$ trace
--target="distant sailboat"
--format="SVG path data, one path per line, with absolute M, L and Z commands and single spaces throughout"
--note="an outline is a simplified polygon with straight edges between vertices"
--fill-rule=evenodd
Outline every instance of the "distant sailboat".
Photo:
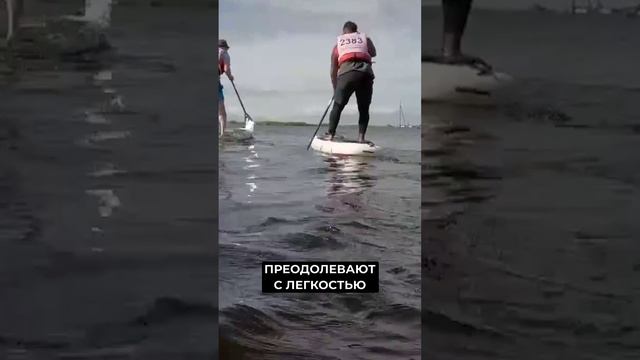
M 402 106 L 400 102 L 398 113 L 398 128 L 418 128 L 421 126 L 417 125 L 410 125 L 406 119 Z
M 406 121 L 403 110 L 402 111 L 402 106 L 401 101 L 399 106 L 398 121 L 398 127 L 401 128 L 409 127 L 409 126 Z

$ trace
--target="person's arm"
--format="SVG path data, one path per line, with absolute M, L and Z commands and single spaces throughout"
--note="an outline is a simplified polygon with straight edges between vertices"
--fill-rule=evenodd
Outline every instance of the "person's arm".
M 230 61 L 230 57 L 228 53 L 225 53 L 224 58 L 223 56 L 224 62 L 224 71 L 228 78 L 232 81 L 234 80 L 234 76 L 232 75 Z
M 378 54 L 377 53 L 375 46 L 372 41 L 368 36 L 367 39 L 367 46 L 369 53 L 370 57 L 374 57 Z
M 337 79 L 338 63 L 338 55 L 337 48 L 335 45 L 332 50 L 331 57 L 331 67 L 330 74 L 332 85 L 335 91 Z

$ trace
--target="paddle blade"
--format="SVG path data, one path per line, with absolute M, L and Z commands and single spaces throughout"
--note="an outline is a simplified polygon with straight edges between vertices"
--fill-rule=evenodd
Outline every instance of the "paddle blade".
M 255 123 L 250 117 L 246 117 L 248 118 L 245 118 L 245 129 L 250 132 L 253 132 L 254 130 Z

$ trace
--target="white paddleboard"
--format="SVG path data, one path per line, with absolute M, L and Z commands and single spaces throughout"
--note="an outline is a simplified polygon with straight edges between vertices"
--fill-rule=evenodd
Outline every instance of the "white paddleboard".
M 222 140 L 235 141 L 246 141 L 252 139 L 254 136 L 254 126 L 255 124 L 253 120 L 247 119 L 243 128 L 233 128 L 225 130 L 222 136 Z
M 449 101 L 469 103 L 481 103 L 490 101 L 495 91 L 510 84 L 513 80 L 510 75 L 503 73 L 491 71 L 484 73 L 480 70 L 469 65 L 454 65 L 423 61 L 421 70 L 422 82 L 422 101 Z
M 360 143 L 354 140 L 340 139 L 336 138 L 332 141 L 322 139 L 315 136 L 311 144 L 311 148 L 317 151 L 327 154 L 361 156 L 374 156 L 376 152 L 381 147 L 368 143 Z

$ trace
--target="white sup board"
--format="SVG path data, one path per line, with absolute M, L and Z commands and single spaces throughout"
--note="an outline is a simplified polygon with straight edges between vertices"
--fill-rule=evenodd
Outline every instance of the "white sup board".
M 246 141 L 252 139 L 254 136 L 254 126 L 255 124 L 253 120 L 247 119 L 245 122 L 245 126 L 241 128 L 233 128 L 225 130 L 221 139 L 231 141 Z
M 370 143 L 360 143 L 354 140 L 340 139 L 336 138 L 332 141 L 322 139 L 315 136 L 311 144 L 311 148 L 317 151 L 327 154 L 361 156 L 374 156 L 379 147 Z
M 495 91 L 508 85 L 513 81 L 512 77 L 507 74 L 489 71 L 484 73 L 480 70 L 469 65 L 454 65 L 423 61 L 421 70 L 422 82 L 421 88 L 423 101 L 441 101 L 446 102 L 450 101 L 468 103 L 481 103 L 490 101 Z

